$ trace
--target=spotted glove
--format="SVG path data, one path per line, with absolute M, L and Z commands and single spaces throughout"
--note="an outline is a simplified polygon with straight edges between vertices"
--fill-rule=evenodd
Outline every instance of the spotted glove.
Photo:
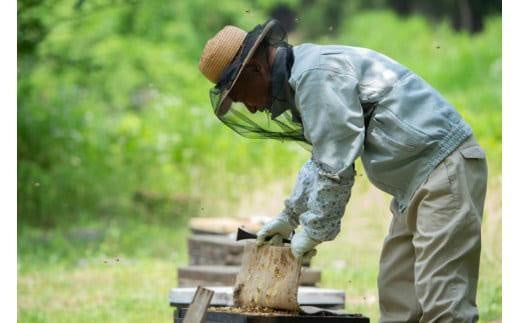
M 317 252 L 314 247 L 321 243 L 321 241 L 316 240 L 312 238 L 307 234 L 305 230 L 301 230 L 295 234 L 292 238 L 291 243 L 291 248 L 292 252 L 295 257 L 306 261 L 315 256 Z

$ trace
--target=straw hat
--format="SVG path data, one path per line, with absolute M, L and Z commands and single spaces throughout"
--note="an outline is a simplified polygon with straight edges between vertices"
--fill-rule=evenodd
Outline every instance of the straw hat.
M 224 69 L 230 64 L 238 52 L 247 34 L 247 32 L 235 26 L 226 26 L 217 33 L 214 37 L 207 41 L 201 56 L 199 64 L 199 69 L 210 82 L 217 83 Z
M 203 75 L 214 84 L 217 84 L 226 68 L 237 59 L 241 59 L 238 71 L 231 80 L 228 81 L 217 105 L 214 112 L 219 115 L 225 114 L 229 109 L 232 102 L 228 96 L 244 68 L 253 56 L 261 43 L 266 37 L 272 31 L 274 27 L 279 25 L 278 20 L 272 19 L 262 25 L 258 25 L 254 30 L 248 33 L 238 27 L 232 26 L 226 26 L 215 35 L 214 37 L 207 41 L 202 53 L 199 64 L 199 68 Z M 248 48 L 246 53 L 242 53 L 244 43 L 248 41 L 248 36 L 253 36 L 257 39 L 251 39 L 253 45 Z

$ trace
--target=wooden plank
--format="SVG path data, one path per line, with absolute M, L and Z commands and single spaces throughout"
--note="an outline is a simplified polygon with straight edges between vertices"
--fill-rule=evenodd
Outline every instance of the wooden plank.
M 199 286 L 196 291 L 192 301 L 187 311 L 183 321 L 185 323 L 199 323 L 204 322 L 207 313 L 207 309 L 214 294 L 213 290 L 203 288 Z
M 240 265 L 242 257 L 244 241 L 236 241 L 232 238 L 227 236 L 209 235 L 193 235 L 188 238 L 188 243 L 189 265 Z
M 190 266 L 186 267 L 178 267 L 178 276 L 179 287 L 190 286 L 194 286 L 193 283 L 200 283 L 201 286 L 229 286 L 234 284 L 238 271 L 238 267 L 218 266 Z
M 198 286 L 229 286 L 234 284 L 240 268 L 239 266 L 220 266 L 198 265 L 196 266 L 191 266 L 179 267 L 177 274 L 179 287 Z M 300 286 L 315 286 L 321 280 L 321 271 L 317 269 L 305 267 L 301 267 Z
M 299 286 L 314 286 L 320 282 L 321 280 L 321 270 L 313 268 L 307 267 L 302 267 L 301 269 L 300 282 Z
M 235 284 L 233 293 L 235 306 L 245 308 L 266 307 L 276 309 L 281 309 L 291 311 L 299 311 L 297 300 L 297 296 L 301 267 L 301 261 L 294 257 L 289 246 L 274 246 L 266 245 L 259 247 L 252 241 L 248 241 L 244 248 L 244 254 L 241 267 Z
M 345 292 L 341 290 L 315 287 L 298 287 L 298 297 L 297 295 L 298 304 L 303 306 L 307 305 L 334 308 L 343 308 L 345 304 Z M 190 304 L 196 291 L 195 287 L 179 287 L 170 289 L 169 298 L 170 304 L 177 306 L 186 306 Z M 214 291 L 215 293 L 210 304 L 212 306 L 233 306 L 233 287 L 229 286 L 210 286 L 212 287 L 205 287 Z

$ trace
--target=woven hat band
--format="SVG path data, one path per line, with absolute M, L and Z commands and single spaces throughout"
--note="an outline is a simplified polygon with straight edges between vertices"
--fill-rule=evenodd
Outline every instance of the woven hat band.
M 231 62 L 239 50 L 247 34 L 247 32 L 235 26 L 226 26 L 217 33 L 214 37 L 207 41 L 202 53 L 199 63 L 199 69 L 207 79 L 214 83 L 217 83 L 223 71 Z

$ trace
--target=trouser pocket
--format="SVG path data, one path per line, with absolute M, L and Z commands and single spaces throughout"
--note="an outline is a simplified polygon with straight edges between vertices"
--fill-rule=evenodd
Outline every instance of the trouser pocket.
M 459 151 L 462 158 L 460 174 L 458 180 L 460 181 L 459 188 L 462 194 L 472 202 L 480 219 L 482 218 L 485 197 L 487 185 L 488 170 L 487 169 L 486 155 L 482 147 L 475 143 L 475 145 L 466 147 L 462 147 Z

